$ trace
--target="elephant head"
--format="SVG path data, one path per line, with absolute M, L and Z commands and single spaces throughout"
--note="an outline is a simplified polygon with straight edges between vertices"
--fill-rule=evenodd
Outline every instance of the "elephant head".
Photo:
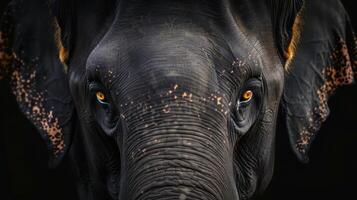
M 0 41 L 1 76 L 8 80 L 23 112 L 37 128 L 48 145 L 51 166 L 56 165 L 67 154 L 78 177 L 78 192 L 81 199 L 118 199 L 122 200 L 157 199 L 200 199 L 223 200 L 248 199 L 265 189 L 272 177 L 274 160 L 274 142 L 277 123 L 284 124 L 293 150 L 301 161 L 306 162 L 308 150 L 316 132 L 328 115 L 328 99 L 339 86 L 353 83 L 357 61 L 356 42 L 348 16 L 340 2 L 336 0 L 316 1 L 288 0 L 199 0 L 195 1 L 89 0 L 37 0 L 31 1 L 13 0 L 2 18 Z

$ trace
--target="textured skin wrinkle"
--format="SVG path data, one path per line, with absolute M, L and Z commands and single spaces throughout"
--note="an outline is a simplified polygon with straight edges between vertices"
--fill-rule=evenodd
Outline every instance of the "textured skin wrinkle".
M 222 173 L 224 167 L 212 168 L 218 164 L 226 162 L 223 155 L 217 158 L 213 155 L 220 155 L 222 150 L 215 149 L 223 142 L 216 139 L 225 135 L 212 131 L 210 134 L 204 126 L 196 123 L 197 115 L 190 116 L 185 111 L 180 115 L 180 111 L 172 110 L 173 115 L 167 114 L 162 120 L 155 118 L 158 124 L 147 130 L 131 130 L 132 126 L 136 127 L 138 123 L 131 123 L 131 117 L 127 116 L 129 134 L 126 143 L 134 145 L 128 145 L 127 164 L 128 176 L 127 181 L 130 189 L 128 192 L 131 198 L 130 194 L 141 194 L 138 196 L 133 196 L 132 199 L 141 199 L 150 198 L 151 192 L 162 187 L 167 187 L 172 184 L 175 186 L 184 186 L 193 190 L 187 197 L 200 198 L 199 195 L 194 195 L 196 189 L 203 190 L 199 193 L 204 194 L 204 190 L 215 199 L 223 199 L 223 194 L 219 193 L 225 188 L 218 189 L 226 184 L 225 177 Z M 191 186 L 193 177 L 197 177 L 197 185 Z M 176 113 L 183 120 L 176 120 Z M 218 183 L 215 184 L 210 182 L 217 179 Z M 174 125 L 168 122 L 171 117 Z M 209 124 L 212 130 L 218 129 Z M 151 120 L 149 115 L 145 118 Z M 144 118 L 141 122 L 147 122 Z M 214 195 L 220 194 L 218 197 Z M 222 151 L 227 153 L 227 150 Z M 140 190 L 143 190 L 143 195 Z M 207 136 L 211 134 L 214 136 Z M 211 146 L 207 145 L 208 142 Z
M 263 141 L 268 141 L 268 138 L 274 138 L 274 128 L 270 125 L 275 123 L 277 114 L 273 111 L 280 105 L 277 102 L 272 108 L 268 108 L 263 103 L 261 113 L 256 122 L 248 134 L 239 139 L 239 141 L 234 148 L 234 157 L 233 161 L 234 174 L 238 183 L 237 184 L 240 199 L 249 199 L 254 198 L 257 194 L 256 190 L 260 192 L 264 190 L 266 186 L 266 182 L 269 182 L 271 177 L 261 176 L 261 174 L 272 173 L 273 167 L 274 156 L 268 156 L 272 154 L 272 142 L 267 143 Z M 255 146 L 259 146 L 263 148 L 257 150 Z M 261 136 L 259 138 L 255 135 Z

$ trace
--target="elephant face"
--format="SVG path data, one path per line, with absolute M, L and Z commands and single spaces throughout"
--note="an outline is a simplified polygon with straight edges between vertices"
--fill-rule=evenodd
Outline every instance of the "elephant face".
M 193 2 L 169 1 L 148 2 L 144 1 L 109 1 L 105 3 L 94 0 L 88 2 L 59 0 L 51 3 L 51 13 L 43 0 L 39 0 L 27 7 L 21 0 L 11 3 L 3 21 L 1 39 L 2 71 L 9 75 L 13 90 L 24 113 L 37 127 L 49 146 L 52 164 L 58 163 L 67 150 L 79 180 L 78 189 L 80 197 L 84 199 L 201 199 L 224 200 L 247 199 L 264 189 L 270 181 L 273 169 L 275 128 L 278 121 L 285 124 L 295 152 L 300 160 L 306 161 L 306 153 L 316 131 L 327 116 L 327 98 L 338 86 L 351 83 L 354 75 L 355 45 L 346 14 L 339 2 L 331 0 L 329 10 L 316 10 L 320 5 L 314 2 L 290 1 L 273 0 L 269 1 L 197 1 Z M 327 15 L 332 12 L 338 17 L 315 31 L 311 30 Z M 328 39 L 324 42 L 313 43 L 313 38 L 328 34 Z M 312 18 L 303 25 L 299 24 L 302 20 Z M 278 116 L 279 107 L 282 114 Z
M 263 58 L 276 56 L 243 35 L 240 29 L 234 26 L 236 22 L 224 17 L 224 10 L 214 9 L 210 6 L 201 9 L 208 9 L 222 16 L 220 20 L 225 20 L 227 24 L 222 25 L 215 19 L 190 10 L 195 4 L 187 6 L 168 3 L 143 10 L 133 5 L 126 7 L 130 12 L 124 11 L 115 17 L 106 34 L 90 54 L 84 69 L 74 69 L 70 66 L 70 86 L 79 117 L 85 119 L 90 118 L 91 125 L 86 121 L 81 122 L 85 133 L 97 130 L 91 134 L 102 134 L 116 141 L 120 155 L 120 199 L 149 199 L 163 193 L 162 198 L 176 198 L 180 196 L 195 199 L 238 199 L 239 194 L 243 196 L 251 196 L 254 191 L 263 187 L 262 182 L 271 176 L 275 120 L 283 85 L 283 68 L 279 60 L 267 60 Z M 234 32 L 224 32 L 232 28 Z M 258 170 L 264 172 L 258 176 Z M 243 187 L 252 188 L 246 191 Z

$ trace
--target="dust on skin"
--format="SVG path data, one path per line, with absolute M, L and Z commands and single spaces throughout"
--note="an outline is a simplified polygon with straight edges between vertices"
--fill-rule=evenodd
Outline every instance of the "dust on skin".
M 15 70 L 12 73 L 10 77 L 12 90 L 25 114 L 41 131 L 48 139 L 53 149 L 53 154 L 56 158 L 63 152 L 65 147 L 64 140 L 64 136 L 58 120 L 54 115 L 53 111 L 49 110 L 44 107 L 45 100 L 45 91 L 43 92 L 38 91 L 35 86 L 36 76 L 36 70 L 37 66 L 36 62 L 32 63 L 26 63 L 16 55 L 14 57 Z
M 352 49 L 353 52 L 350 53 L 345 41 L 341 40 L 340 41 L 337 47 L 331 54 L 330 58 L 332 62 L 332 66 L 325 68 L 322 73 L 325 78 L 325 82 L 316 92 L 319 101 L 317 106 L 313 108 L 311 115 L 309 119 L 309 123 L 308 127 L 304 128 L 301 133 L 296 145 L 297 150 L 302 153 L 306 153 L 307 146 L 308 146 L 315 133 L 320 127 L 323 122 L 327 119 L 329 112 L 328 103 L 328 99 L 338 87 L 345 85 L 349 85 L 353 83 L 355 74 L 353 69 L 356 67 L 357 61 L 356 56 L 357 48 Z M 349 56 L 352 55 L 352 58 Z
M 221 95 L 219 91 L 212 93 L 205 97 L 194 94 L 191 92 L 182 90 L 180 84 L 173 84 L 170 88 L 158 95 L 161 99 L 161 103 L 165 103 L 164 108 L 160 109 L 165 115 L 171 112 L 172 108 L 178 108 L 183 104 L 187 105 L 191 103 L 211 103 L 216 105 L 215 111 L 222 113 L 227 116 L 229 108 L 225 108 L 223 102 L 225 98 L 225 94 Z M 133 104 L 137 105 L 137 109 L 142 109 L 143 112 L 150 112 L 155 106 L 151 105 L 147 105 L 128 98 L 124 104 L 120 104 L 121 108 L 130 105 L 128 104 Z M 105 79 L 109 82 L 108 89 L 110 90 L 112 86 L 115 82 L 116 76 L 112 70 L 108 70 L 104 75 Z M 243 62 L 239 62 L 238 61 L 231 65 L 233 67 L 237 67 L 238 63 L 240 63 L 239 66 L 243 65 Z M 125 119 L 126 117 L 122 112 L 120 118 Z M 95 70 L 98 71 L 101 66 L 97 66 Z M 145 98 L 152 98 L 150 95 Z M 224 71 L 223 71 L 222 73 L 228 73 Z M 228 72 L 233 74 L 233 72 Z M 231 103 L 228 104 L 231 105 Z M 194 108 L 194 106 L 191 107 Z
M 171 113 L 172 108 L 179 108 L 183 105 L 188 105 L 191 103 L 205 103 L 216 104 L 215 111 L 220 112 L 225 115 L 229 114 L 227 109 L 222 102 L 225 95 L 221 96 L 219 92 L 215 93 L 211 93 L 208 97 L 201 97 L 187 91 L 180 90 L 179 84 L 175 84 L 165 92 L 159 95 L 163 103 L 166 103 L 161 111 L 165 114 Z M 128 99 L 128 103 L 120 104 L 121 108 L 129 105 L 130 104 L 136 104 L 138 109 L 142 109 L 144 113 L 150 112 L 155 106 L 151 105 L 147 105 L 140 102 L 136 102 L 132 100 Z M 125 120 L 125 115 L 121 113 L 121 118 Z M 150 96 L 146 98 L 151 98 Z M 200 117 L 197 112 L 198 117 Z M 191 107 L 194 108 L 194 106 Z M 145 126 L 148 127 L 148 125 Z
M 228 97 L 223 93 L 222 95 L 220 91 L 216 91 L 205 96 L 200 96 L 189 91 L 183 91 L 178 83 L 174 84 L 164 92 L 160 94 L 161 103 L 165 103 L 165 106 L 161 110 L 162 113 L 167 114 L 171 112 L 175 108 L 179 108 L 183 105 L 187 105 L 196 103 L 200 104 L 202 103 L 215 105 L 215 111 L 221 113 L 226 116 L 229 115 L 230 108 L 233 103 L 230 100 L 226 106 L 224 102 L 228 101 Z M 234 74 L 237 68 L 243 68 L 247 65 L 252 64 L 258 67 L 259 63 L 254 56 L 255 49 L 251 51 L 253 52 L 249 52 L 246 58 L 235 58 L 232 62 L 230 69 L 220 71 L 218 75 L 222 77 L 230 74 Z M 130 104 L 134 104 L 137 105 L 137 109 L 141 109 L 144 113 L 148 112 L 152 112 L 152 110 L 155 106 L 151 105 L 147 105 L 140 102 L 136 102 L 128 97 L 124 104 L 119 104 L 120 108 L 126 107 Z M 105 80 L 107 80 L 109 84 L 108 86 L 108 90 L 111 90 L 113 84 L 115 84 L 116 76 L 110 68 L 104 75 Z M 120 116 L 123 120 L 126 118 L 125 114 L 121 112 Z M 95 69 L 98 73 L 100 68 L 103 68 L 103 66 L 96 66 Z M 145 128 L 149 127 L 149 125 L 145 123 Z M 199 112 L 196 117 L 200 118 Z M 152 98 L 150 95 L 145 98 Z M 196 106 L 192 106 L 193 109 Z

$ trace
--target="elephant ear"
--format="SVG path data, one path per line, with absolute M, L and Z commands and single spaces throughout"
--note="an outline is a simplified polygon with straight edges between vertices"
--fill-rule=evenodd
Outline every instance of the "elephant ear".
M 304 7 L 301 17 L 300 40 L 294 51 L 294 56 L 286 67 L 285 84 L 282 105 L 287 130 L 293 150 L 301 162 L 308 162 L 308 152 L 311 144 L 322 124 L 329 115 L 328 99 L 340 86 L 352 84 L 356 75 L 357 56 L 356 39 L 353 32 L 348 15 L 342 5 L 338 0 L 327 0 L 325 1 L 306 1 Z
M 58 46 L 55 35 L 56 25 L 54 18 L 51 14 L 47 0 L 34 0 L 30 1 L 20 0 L 14 0 L 8 6 L 2 18 L 0 26 L 0 73 L 4 79 L 10 81 L 11 88 L 22 111 L 27 118 L 35 125 L 42 137 L 46 141 L 50 154 L 50 167 L 58 164 L 69 148 L 73 129 L 74 108 L 69 90 L 68 79 L 63 66 L 58 55 Z
M 294 56 L 294 52 L 296 45 L 299 40 L 300 36 L 301 16 L 303 11 L 304 1 L 302 0 L 268 0 L 269 4 L 268 6 L 270 10 L 273 30 L 274 39 L 277 45 L 278 52 L 283 61 L 284 65 L 289 65 L 290 61 Z

